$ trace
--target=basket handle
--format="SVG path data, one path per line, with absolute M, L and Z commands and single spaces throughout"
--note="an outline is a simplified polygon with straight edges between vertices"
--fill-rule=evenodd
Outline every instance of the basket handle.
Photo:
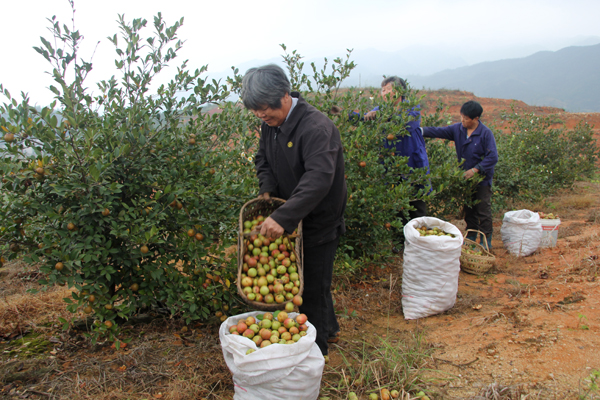
M 467 229 L 464 234 L 463 237 L 464 239 L 470 231 L 478 233 L 476 234 L 481 234 L 484 238 L 485 248 L 482 244 L 482 248 L 483 246 L 485 250 L 489 252 L 489 248 L 487 243 L 487 239 L 486 234 L 478 230 L 472 229 Z

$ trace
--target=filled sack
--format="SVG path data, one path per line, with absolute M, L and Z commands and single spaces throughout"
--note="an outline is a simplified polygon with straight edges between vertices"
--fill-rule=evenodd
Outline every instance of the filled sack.
M 533 254 L 540 246 L 543 234 L 542 226 L 539 214 L 528 210 L 518 210 L 505 213 L 501 230 L 501 235 L 504 246 L 510 253 L 516 256 L 527 256 Z
M 455 304 L 458 288 L 458 280 L 460 269 L 460 260 L 463 238 L 459 229 L 450 223 L 431 217 L 420 217 L 409 221 L 404 228 L 405 243 L 402 284 L 402 306 L 405 319 L 417 319 L 441 313 L 451 308 Z M 417 228 L 426 226 L 432 233 L 426 233 L 424 237 Z M 437 228 L 438 233 L 434 233 L 434 228 Z M 444 232 L 441 236 L 439 231 Z
M 257 347 L 252 340 L 242 336 L 229 334 L 229 328 L 241 319 L 246 319 L 249 315 L 254 317 L 265 312 L 255 311 L 230 317 L 221 324 L 219 333 L 224 359 L 233 376 L 234 388 L 234 400 L 260 400 L 281 398 L 303 400 L 313 400 L 318 398 L 324 362 L 324 358 L 316 342 L 316 328 L 309 322 L 305 322 L 308 327 L 307 334 L 294 344 L 275 344 L 262 348 Z M 298 313 L 289 313 L 290 318 L 295 318 Z M 246 354 L 248 349 L 255 349 L 254 353 Z

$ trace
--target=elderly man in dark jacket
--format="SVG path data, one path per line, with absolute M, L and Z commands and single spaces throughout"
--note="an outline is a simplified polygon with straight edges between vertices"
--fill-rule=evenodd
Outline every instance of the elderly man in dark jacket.
M 347 191 L 344 173 L 344 159 L 340 133 L 331 120 L 290 89 L 290 84 L 283 70 L 274 64 L 248 70 L 243 79 L 241 96 L 245 106 L 262 120 L 259 149 L 254 160 L 259 181 L 259 197 L 267 199 L 274 196 L 286 199 L 286 203 L 273 212 L 262 224 L 261 233 L 267 237 L 280 237 L 284 232 L 292 233 L 303 219 L 304 249 L 304 284 L 303 303 L 300 309 L 317 329 L 317 344 L 324 355 L 328 355 L 328 339 L 336 336 L 339 330 L 330 290 L 334 259 L 340 236 L 345 232 L 344 213 L 346 205 Z

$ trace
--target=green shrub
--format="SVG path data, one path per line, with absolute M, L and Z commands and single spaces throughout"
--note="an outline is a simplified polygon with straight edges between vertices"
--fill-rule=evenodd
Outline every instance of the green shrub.
M 494 201 L 496 210 L 509 208 L 516 201 L 536 201 L 555 192 L 559 189 L 571 187 L 576 180 L 591 176 L 596 170 L 596 165 L 600 151 L 594 138 L 592 128 L 582 121 L 572 131 L 560 125 L 561 121 L 555 116 L 537 116 L 533 113 L 520 115 L 513 111 L 504 114 L 503 118 L 510 122 L 506 131 L 497 130 L 495 134 L 498 147 L 499 159 L 494 178 Z
M 147 26 L 147 20 L 136 19 L 129 23 L 120 17 L 121 37 L 112 36 L 118 57 L 116 63 L 122 77 L 100 81 L 98 95 L 85 88 L 85 79 L 92 66 L 77 55 L 82 36 L 51 19 L 54 40 L 61 48 L 42 38 L 43 46 L 35 49 L 53 66 L 55 103 L 40 110 L 30 106 L 26 97 L 19 104 L 4 88 L 0 88 L 10 102 L 3 105 L 0 126 L 16 138 L 1 150 L 2 194 L 10 201 L 0 212 L 0 219 L 9 222 L 0 236 L 1 243 L 26 251 L 25 261 L 38 264 L 46 277 L 41 283 L 67 285 L 76 289 L 67 301 L 69 311 L 93 312 L 97 322 L 94 339 L 102 332 L 112 339 L 117 330 L 117 322 L 144 307 L 161 304 L 188 321 L 214 318 L 215 311 L 239 308 L 235 292 L 235 260 L 226 259 L 222 249 L 236 243 L 237 219 L 240 207 L 256 189 L 252 164 L 244 154 L 255 144 L 255 138 L 250 132 L 257 127 L 235 104 L 225 104 L 223 113 L 211 116 L 202 113 L 202 105 L 223 101 L 229 94 L 219 82 L 208 82 L 201 78 L 207 67 L 189 73 L 184 62 L 170 82 L 157 88 L 155 94 L 149 93 L 153 80 L 176 56 L 182 44 L 176 36 L 183 19 L 168 27 L 159 14 L 154 20 L 155 33 L 143 41 L 141 36 Z

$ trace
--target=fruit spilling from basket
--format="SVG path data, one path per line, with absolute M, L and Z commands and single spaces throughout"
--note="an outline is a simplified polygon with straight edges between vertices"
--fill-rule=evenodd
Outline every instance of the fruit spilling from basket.
M 243 336 L 253 341 L 259 348 L 263 348 L 272 344 L 293 344 L 299 341 L 301 337 L 306 336 L 308 328 L 307 323 L 307 316 L 304 314 L 299 314 L 295 318 L 291 318 L 286 311 L 277 310 L 273 313 L 268 312 L 256 315 L 256 317 L 250 316 L 245 319 L 240 319 L 236 324 L 229 327 L 229 334 Z M 256 351 L 253 349 L 249 349 L 246 354 Z
M 431 228 L 430 228 L 425 225 L 424 225 L 420 227 L 416 227 L 416 229 L 420 234 L 420 236 L 446 236 L 455 237 L 455 235 L 444 231 L 437 227 Z
M 252 229 L 258 229 L 264 220 L 263 216 L 259 215 L 252 220 L 244 221 L 244 230 L 245 236 L 242 270 L 240 275 L 242 291 L 248 300 L 270 304 L 280 304 L 285 303 L 286 310 L 290 312 L 294 310 L 294 306 L 299 306 L 303 303 L 300 294 L 300 274 L 296 263 L 297 257 L 295 250 L 294 236 L 284 236 L 271 240 L 258 233 L 253 233 Z

